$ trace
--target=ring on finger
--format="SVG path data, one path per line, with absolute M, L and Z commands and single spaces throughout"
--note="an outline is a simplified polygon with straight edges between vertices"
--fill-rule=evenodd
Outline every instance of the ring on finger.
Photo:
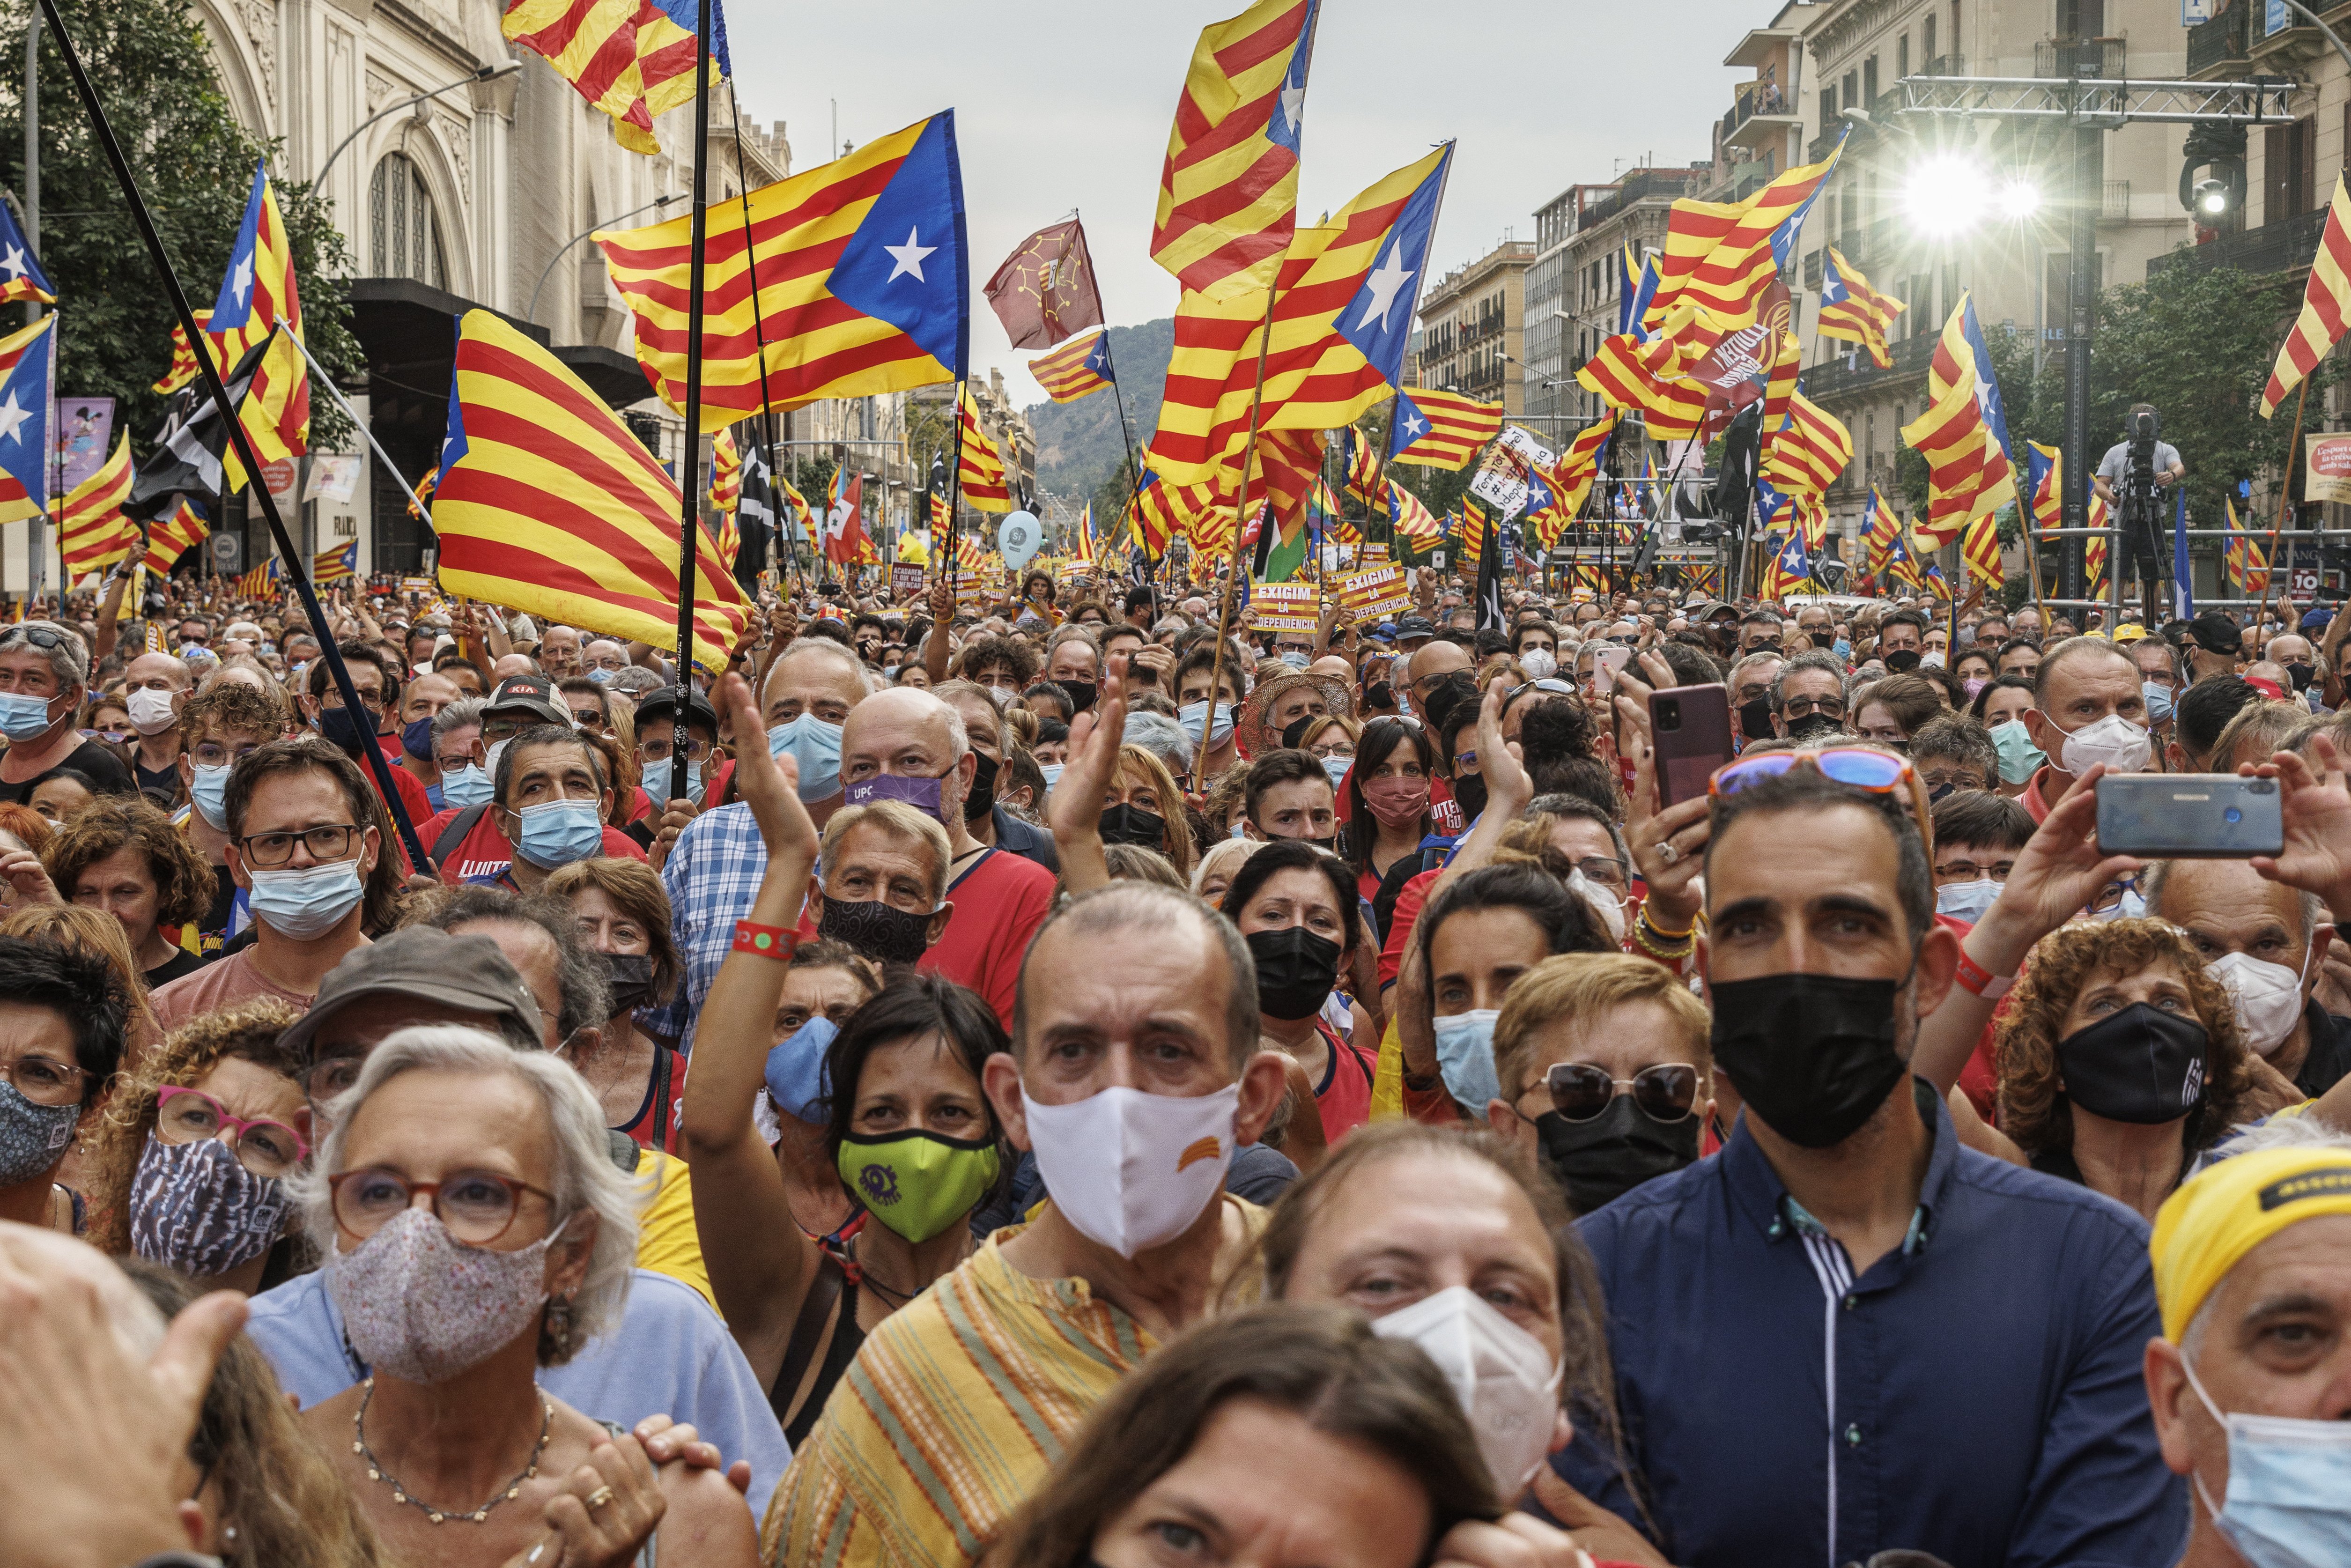
M 613 1488 L 608 1484 L 599 1487 L 585 1498 L 584 1505 L 590 1512 L 613 1501 L 616 1494 Z
M 1661 861 L 1669 866 L 1677 862 L 1680 857 L 1679 850 L 1669 838 L 1661 841 L 1658 846 L 1658 854 Z

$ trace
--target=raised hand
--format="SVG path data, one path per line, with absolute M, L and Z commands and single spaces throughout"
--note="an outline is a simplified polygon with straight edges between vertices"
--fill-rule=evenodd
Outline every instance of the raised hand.
M 2011 974 L 2032 946 L 2082 909 L 2103 888 L 2119 877 L 2137 870 L 2142 862 L 2127 855 L 2105 855 L 2097 845 L 2095 783 L 2107 770 L 2096 764 L 2080 775 L 2020 852 L 1999 897 L 1970 938 L 1969 950 L 1994 974 Z
M 717 707 L 727 718 L 737 739 L 734 783 L 737 795 L 749 806 L 771 859 L 787 854 L 803 858 L 811 866 L 818 853 L 819 834 L 797 792 L 799 768 L 795 758 L 770 756 L 763 724 L 748 685 L 737 674 L 723 676 L 713 694 Z
M 2283 852 L 2277 857 L 2255 856 L 2249 862 L 2262 876 L 2317 894 L 2339 921 L 2351 917 L 2351 789 L 2347 789 L 2343 756 L 2332 739 L 2322 731 L 2311 737 L 2309 757 L 2281 750 L 2268 764 L 2241 767 L 2240 775 L 2275 778 L 2283 792 Z

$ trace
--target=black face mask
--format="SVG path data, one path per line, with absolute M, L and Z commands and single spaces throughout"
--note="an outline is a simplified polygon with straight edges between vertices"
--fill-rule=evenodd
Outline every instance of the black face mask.
M 1857 979 L 1807 973 L 1784 973 L 1712 986 L 1714 1012 L 1710 1034 L 1715 1059 L 1750 1109 L 1777 1134 L 1806 1148 L 1827 1148 L 1842 1142 L 1861 1127 L 1909 1073 L 1907 1065 L 1896 1051 L 1895 1004 L 1900 983 L 1888 979 Z
M 611 1018 L 633 1010 L 649 1000 L 653 988 L 653 960 L 649 955 L 615 954 L 598 954 L 599 958 L 605 971 L 611 998 Z
M 966 822 L 980 821 L 988 816 L 994 803 L 998 765 L 996 760 L 974 750 L 977 769 L 963 807 Z
M 2205 1099 L 2209 1032 L 2193 1019 L 2167 1013 L 2138 1002 L 2057 1041 L 2056 1052 L 2069 1101 L 2092 1114 L 2134 1124 L 2158 1124 L 2183 1117 Z
M 1896 673 L 1907 673 L 1918 667 L 1923 656 L 1917 650 L 1901 649 L 1886 653 L 1884 656 L 1884 663 L 1889 671 Z
M 1098 831 L 1104 844 L 1131 844 L 1164 852 L 1166 824 L 1165 819 L 1135 806 L 1121 803 L 1105 810 L 1100 818 Z
M 1464 828 L 1481 815 L 1487 807 L 1489 796 L 1486 783 L 1480 775 L 1468 775 L 1452 779 L 1451 788 L 1455 800 L 1458 802 L 1464 814 Z
M 2298 693 L 2307 691 L 2314 677 L 2314 666 L 2305 663 L 2288 663 L 2285 667 L 2292 682 L 2293 689 Z
M 1739 706 L 1738 712 L 1743 736 L 1750 740 L 1767 738 L 1772 735 L 1771 703 L 1766 695 Z
M 1817 737 L 1838 733 L 1841 721 L 1815 711 L 1787 722 L 1789 738 L 1802 742 L 1807 742 Z
M 1391 708 L 1394 705 L 1394 691 L 1390 682 L 1377 680 L 1364 688 L 1366 707 L 1381 709 Z
M 362 744 L 373 743 L 375 730 L 375 716 L 370 712 L 343 707 L 321 708 L 319 718 L 319 734 L 350 757 L 359 757 Z
M 883 963 L 911 964 L 920 960 L 927 947 L 930 914 L 902 911 L 880 900 L 848 903 L 823 897 L 819 933 L 823 938 L 841 941 L 865 956 Z
M 1073 714 L 1086 712 L 1094 706 L 1098 692 L 1098 683 L 1092 681 L 1056 680 L 1053 684 L 1060 687 L 1069 697 L 1072 705 Z
M 1254 933 L 1245 939 L 1255 962 L 1260 1011 L 1270 1017 L 1289 1020 L 1306 1019 L 1320 1009 L 1335 987 L 1340 946 L 1301 925 Z
M 1293 721 L 1282 730 L 1281 744 L 1284 748 L 1293 749 L 1300 747 L 1309 726 L 1315 721 L 1315 716 L 1309 715 Z
M 1554 1110 L 1534 1118 L 1543 1162 L 1562 1186 L 1577 1216 L 1589 1214 L 1641 1184 L 1694 1163 L 1698 1154 L 1702 1120 L 1694 1111 L 1677 1123 L 1660 1124 L 1640 1110 L 1630 1093 L 1618 1093 L 1600 1115 L 1583 1122 L 1572 1121 Z

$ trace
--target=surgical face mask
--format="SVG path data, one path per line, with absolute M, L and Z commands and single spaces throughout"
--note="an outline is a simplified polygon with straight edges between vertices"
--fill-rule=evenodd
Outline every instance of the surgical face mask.
M 2077 778 L 2093 766 L 2103 764 L 2109 772 L 2136 772 L 2145 768 L 2153 751 L 2147 730 L 2116 715 L 2111 714 L 2065 735 L 2061 748 L 2061 765 L 2064 771 Z
M 192 764 L 191 800 L 205 823 L 215 831 L 225 832 L 228 827 L 225 794 L 231 766 L 226 764 L 212 767 Z
M 489 775 L 484 768 L 469 765 L 462 768 L 444 771 L 441 778 L 442 799 L 444 808 L 466 808 L 486 803 L 492 798 L 493 790 Z M 218 770 L 225 776 L 228 769 L 225 768 Z M 199 776 L 206 770 L 198 768 Z M 225 829 L 225 822 L 217 825 Z
M 1165 819 L 1138 806 L 1123 803 L 1103 810 L 1098 822 L 1098 831 L 1104 844 L 1128 844 L 1164 852 L 1166 824 Z
M 126 709 L 132 727 L 142 736 L 154 736 L 171 728 L 177 722 L 172 693 L 149 687 L 141 687 L 128 693 Z
M 998 1152 L 992 1139 L 961 1140 L 918 1129 L 873 1137 L 843 1134 L 835 1165 L 845 1185 L 881 1223 L 910 1243 L 921 1244 L 965 1219 L 973 1207 L 996 1181 L 999 1167 Z
M 494 786 L 500 758 L 503 751 L 509 743 L 510 737 L 489 744 L 486 748 L 484 767 L 485 775 Z
M 321 709 L 317 717 L 320 735 L 350 756 L 358 757 L 363 746 L 373 743 L 376 731 L 376 716 L 371 712 L 342 706 Z
M 334 928 L 360 904 L 365 890 L 355 859 L 303 868 L 249 869 L 250 907 L 256 918 L 281 935 L 296 940 L 311 940 Z
M 1562 1368 L 1536 1339 L 1466 1286 L 1452 1286 L 1373 1320 L 1372 1330 L 1382 1337 L 1409 1341 L 1427 1354 L 1452 1388 L 1476 1437 L 1499 1496 L 1507 1503 L 1519 1498 L 1542 1464 L 1558 1424 Z
M 1814 711 L 1786 721 L 1789 737 L 1799 742 L 1809 742 L 1817 737 L 1838 733 L 1842 721 Z M 1749 732 L 1752 738 L 1761 737 L 1755 732 Z M 1768 727 L 1761 734 L 1769 734 Z
M 1056 1207 L 1081 1235 L 1129 1260 L 1186 1232 L 1216 1198 L 1233 1157 L 1239 1085 L 1236 1082 L 1204 1096 L 1168 1096 L 1115 1085 L 1072 1103 L 1048 1105 L 1036 1102 L 1022 1089 L 1023 1110 L 1040 1172 Z
M 2326 1568 L 2351 1562 L 2351 1422 L 2224 1413 L 2214 1404 L 2184 1354 L 2181 1362 L 2191 1387 L 2227 1436 L 2229 1471 L 2225 1498 L 2217 1506 L 2199 1473 L 2192 1476 L 2197 1491 L 2218 1530 L 2251 1568 Z
M 2315 677 L 2314 664 L 2302 662 L 2292 662 L 2285 665 L 2294 690 L 2299 693 L 2307 691 Z M 135 721 L 136 716 L 135 710 L 133 716 Z
M 1073 714 L 1089 711 L 1094 706 L 1098 694 L 1098 682 L 1085 680 L 1058 679 L 1053 682 L 1071 700 Z
M 841 941 L 862 955 L 882 963 L 913 964 L 919 960 L 929 945 L 929 924 L 936 911 L 911 912 L 898 909 L 880 900 L 842 902 L 825 895 L 820 920 L 820 935 L 828 939 Z
M 2306 948 L 2303 969 L 2299 972 L 2240 953 L 2230 953 L 2208 965 L 2206 972 L 2220 981 L 2230 993 L 2246 1043 L 2262 1057 L 2270 1057 L 2292 1032 L 2303 1013 L 2302 982 L 2307 973 L 2309 954 Z
M 429 1209 L 410 1207 L 392 1218 L 355 1249 L 332 1255 L 322 1270 L 323 1283 L 340 1313 L 351 1349 L 373 1372 L 423 1384 L 437 1384 L 477 1364 L 531 1328 L 548 1298 L 545 1282 L 546 1255 L 562 1227 L 538 1241 L 508 1252 L 459 1243 Z
M 1883 656 L 1885 665 L 1889 671 L 1896 673 L 1907 673 L 1918 667 L 1922 661 L 1922 655 L 1918 651 L 1908 649 L 1887 651 Z
M 982 687 L 999 709 L 1007 708 L 1013 696 L 1017 694 L 1014 688 L 1008 686 L 988 685 Z
M 1967 699 L 1971 702 L 1989 683 L 1985 677 L 1968 677 L 1962 680 L 1962 689 Z
M 1580 894 L 1609 930 L 1614 940 L 1621 944 L 1625 937 L 1626 922 L 1623 900 L 1606 888 L 1590 880 L 1579 868 L 1571 871 L 1567 883 L 1569 891 Z
M 822 1124 L 828 1116 L 825 1058 L 839 1031 L 835 1024 L 820 1013 L 809 1019 L 791 1035 L 770 1050 L 765 1061 L 764 1080 L 770 1097 L 784 1114 L 810 1124 Z
M 1306 653 L 1296 649 L 1282 650 L 1279 656 L 1281 663 L 1294 670 L 1304 670 L 1310 663 Z
M 1475 1117 L 1483 1115 L 1490 1101 L 1502 1097 L 1493 1054 L 1492 1030 L 1499 1015 L 1498 1009 L 1479 1009 L 1458 1014 L 1435 1017 L 1432 1025 L 1442 1081 L 1454 1100 Z
M 284 1230 L 287 1207 L 280 1178 L 260 1176 L 246 1168 L 227 1145 L 214 1137 L 174 1145 L 148 1134 L 129 1193 L 130 1239 L 136 1255 L 196 1279 L 223 1274 L 266 1252 Z
M 24 1097 L 11 1082 L 0 1082 L 0 1186 L 15 1186 L 49 1169 L 62 1155 L 82 1113 L 82 1104 L 57 1106 L 36 1105 Z
M 2162 683 L 2148 681 L 2142 683 L 2142 692 L 2150 724 L 2162 724 L 2172 716 L 2174 704 L 2170 688 Z
M 1945 658 L 1943 653 L 1937 651 L 1928 651 L 1921 655 L 1919 663 L 1922 667 L 1942 668 L 1945 664 Z
M 1204 747 L 1202 738 L 1208 706 L 1204 701 L 1179 706 L 1178 721 L 1192 742 L 1196 756 L 1204 749 L 1212 751 L 1222 747 L 1229 739 L 1233 732 L 1233 707 L 1228 704 L 1217 704 L 1209 739 Z
M 2047 760 L 2046 756 L 2032 741 L 2028 728 L 2022 719 L 2011 719 L 1991 727 L 1989 733 L 1997 748 L 1999 776 L 2003 782 L 2019 786 L 2028 781 Z
M 2085 1112 L 2113 1121 L 2148 1126 L 2185 1117 L 2204 1097 L 2210 1040 L 2205 1028 L 2191 1017 L 2164 1012 L 2144 1003 L 2135 1003 L 2056 1041 L 2056 1056 L 2069 1102 Z
M 563 800 L 526 807 L 516 813 L 519 829 L 516 852 L 532 865 L 547 871 L 601 854 L 603 826 L 596 800 Z
M 1742 735 L 1750 740 L 1769 737 L 1772 735 L 1771 702 L 1767 695 L 1740 705 L 1737 710 Z
M 1694 1112 L 1670 1123 L 1660 1123 L 1638 1106 L 1632 1094 L 1618 1092 L 1598 1115 L 1574 1122 L 1554 1109 L 1533 1119 L 1543 1163 L 1562 1184 L 1577 1216 L 1587 1215 L 1643 1183 L 1691 1165 L 1697 1157 L 1703 1120 Z
M 587 673 L 587 678 L 599 685 L 609 684 L 617 672 L 599 667 L 590 669 Z
M 1341 950 L 1339 944 L 1300 925 L 1253 933 L 1245 938 L 1255 965 L 1260 1009 L 1269 1016 L 1288 1020 L 1304 1019 L 1318 1012 L 1335 988 Z
M 674 756 L 646 762 L 643 767 L 642 788 L 659 812 L 662 804 L 672 799 L 673 771 Z M 697 804 L 703 800 L 705 788 L 702 762 L 690 759 L 687 771 L 687 798 Z
M 1557 659 L 1550 652 L 1538 648 L 1529 650 L 1521 654 L 1519 662 L 1530 679 L 1538 680 L 1554 675 L 1558 669 Z
M 1937 889 L 1937 913 L 1973 924 L 1979 922 L 2000 896 L 2001 884 L 1988 876 L 1971 881 L 1946 884 Z
M 1040 763 L 1039 767 L 1048 791 L 1057 785 L 1062 774 L 1065 765 L 1061 763 Z
M 771 756 L 779 758 L 789 751 L 799 765 L 798 796 L 806 804 L 830 799 L 841 791 L 840 772 L 841 727 L 827 723 L 808 711 L 789 721 L 768 729 Z
M 1852 652 L 1852 646 L 1848 639 L 1839 636 L 1833 644 L 1833 652 L 1841 659 L 1849 659 Z
M 431 760 L 432 755 L 433 718 L 428 716 L 411 722 L 403 727 L 402 733 L 402 750 L 409 756 L 423 760 Z
M 650 954 L 611 954 L 594 952 L 591 958 L 602 967 L 607 978 L 611 1011 L 608 1017 L 619 1017 L 653 999 L 653 963 Z
M 1353 767 L 1354 758 L 1351 756 L 1331 756 L 1322 758 L 1322 766 L 1335 792 L 1341 789 Z
M 49 700 L 37 695 L 0 692 L 0 735 L 12 742 L 21 743 L 37 738 L 50 727 Z
M 995 801 L 995 793 L 999 765 L 995 759 L 975 749 L 973 753 L 976 768 L 973 782 L 963 802 L 963 813 L 967 823 L 979 821 L 990 816 Z

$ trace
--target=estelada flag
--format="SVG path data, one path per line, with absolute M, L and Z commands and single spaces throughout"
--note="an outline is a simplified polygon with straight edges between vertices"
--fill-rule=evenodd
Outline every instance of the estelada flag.
M 958 391 L 958 467 L 962 500 L 978 510 L 1008 514 L 1012 508 L 1005 469 L 995 444 L 977 417 L 977 408 L 967 385 Z
M 2043 538 L 2053 538 L 2053 531 L 2062 526 L 2063 454 L 2060 447 L 2028 442 L 2027 468 L 2031 492 L 2031 516 Z
M 953 110 L 866 143 L 851 154 L 707 211 L 701 432 L 708 434 L 773 407 L 789 411 L 820 398 L 870 394 L 962 379 L 967 355 L 969 285 Z M 655 391 L 674 411 L 683 412 L 686 362 L 691 216 L 635 229 L 595 232 L 612 280 L 634 314 L 636 355 Z
M 1500 430 L 1504 411 L 1502 402 L 1490 402 L 1460 393 L 1417 388 L 1398 391 L 1387 451 L 1387 462 L 1430 466 L 1457 471 L 1463 469 Z
M 539 618 L 676 651 L 681 496 L 679 487 L 606 404 L 552 355 L 490 310 L 474 309 L 462 320 L 433 520 L 440 541 L 439 584 L 444 592 L 503 605 Z M 752 607 L 707 535 L 696 527 L 694 661 L 722 670 L 749 622 Z
M 1102 325 L 1103 319 L 1095 275 L 1080 221 L 1074 217 L 1031 234 L 999 267 L 983 290 L 1016 350 L 1050 349 L 1084 329 Z
M 826 559 L 837 565 L 855 564 L 863 559 L 867 540 L 862 523 L 862 474 L 844 462 L 834 468 L 828 497 L 828 509 L 821 524 L 821 544 Z
M 1050 353 L 1043 354 L 1029 361 L 1029 371 L 1056 403 L 1071 403 L 1113 384 L 1106 329 L 1089 338 L 1073 340 Z
M 1865 347 L 1877 369 L 1890 369 L 1893 364 L 1887 340 L 1896 318 L 1907 308 L 1900 301 L 1876 292 L 1834 246 L 1828 246 L 1816 324 L 1817 336 L 1852 341 Z
M 139 535 L 136 527 L 121 509 L 133 483 L 127 431 L 105 462 L 68 496 L 58 511 L 59 547 L 65 564 L 73 577 L 104 568 L 126 557 Z
M 0 340 L 0 524 L 46 514 L 49 506 L 49 412 L 54 402 L 54 313 Z
M 314 583 L 323 583 L 352 577 L 357 573 L 358 541 L 354 539 L 345 546 L 320 550 L 313 556 L 312 580 Z
M 152 385 L 151 390 L 160 395 L 167 395 L 195 378 L 198 372 L 198 364 L 183 329 L 175 322 L 171 332 L 171 361 L 164 372 Z M 204 331 L 211 317 L 211 310 L 194 309 L 193 314 L 200 332 Z
M 266 464 L 306 452 L 309 421 L 308 367 L 300 346 L 303 326 L 289 237 L 264 164 L 257 164 L 228 267 L 204 329 L 218 346 L 218 364 L 232 365 L 281 326 L 284 329 L 256 365 L 238 417 L 258 461 Z M 222 457 L 228 494 L 243 488 L 247 480 L 232 442 Z
M 0 302 L 32 300 L 53 305 L 57 299 L 52 286 L 7 204 L 0 203 Z
M 509 0 L 502 18 L 503 37 L 539 54 L 595 108 L 611 117 L 616 141 L 632 152 L 652 155 L 662 151 L 653 129 L 653 118 L 695 98 L 698 8 L 694 0 Z M 723 9 L 712 16 L 712 47 L 717 78 L 732 78 Z
M 1168 142 L 1150 245 L 1151 257 L 1189 290 L 1225 299 L 1268 287 L 1294 232 L 1302 111 L 1320 0 L 1261 0 L 1239 16 L 1207 26 L 1196 43 Z

